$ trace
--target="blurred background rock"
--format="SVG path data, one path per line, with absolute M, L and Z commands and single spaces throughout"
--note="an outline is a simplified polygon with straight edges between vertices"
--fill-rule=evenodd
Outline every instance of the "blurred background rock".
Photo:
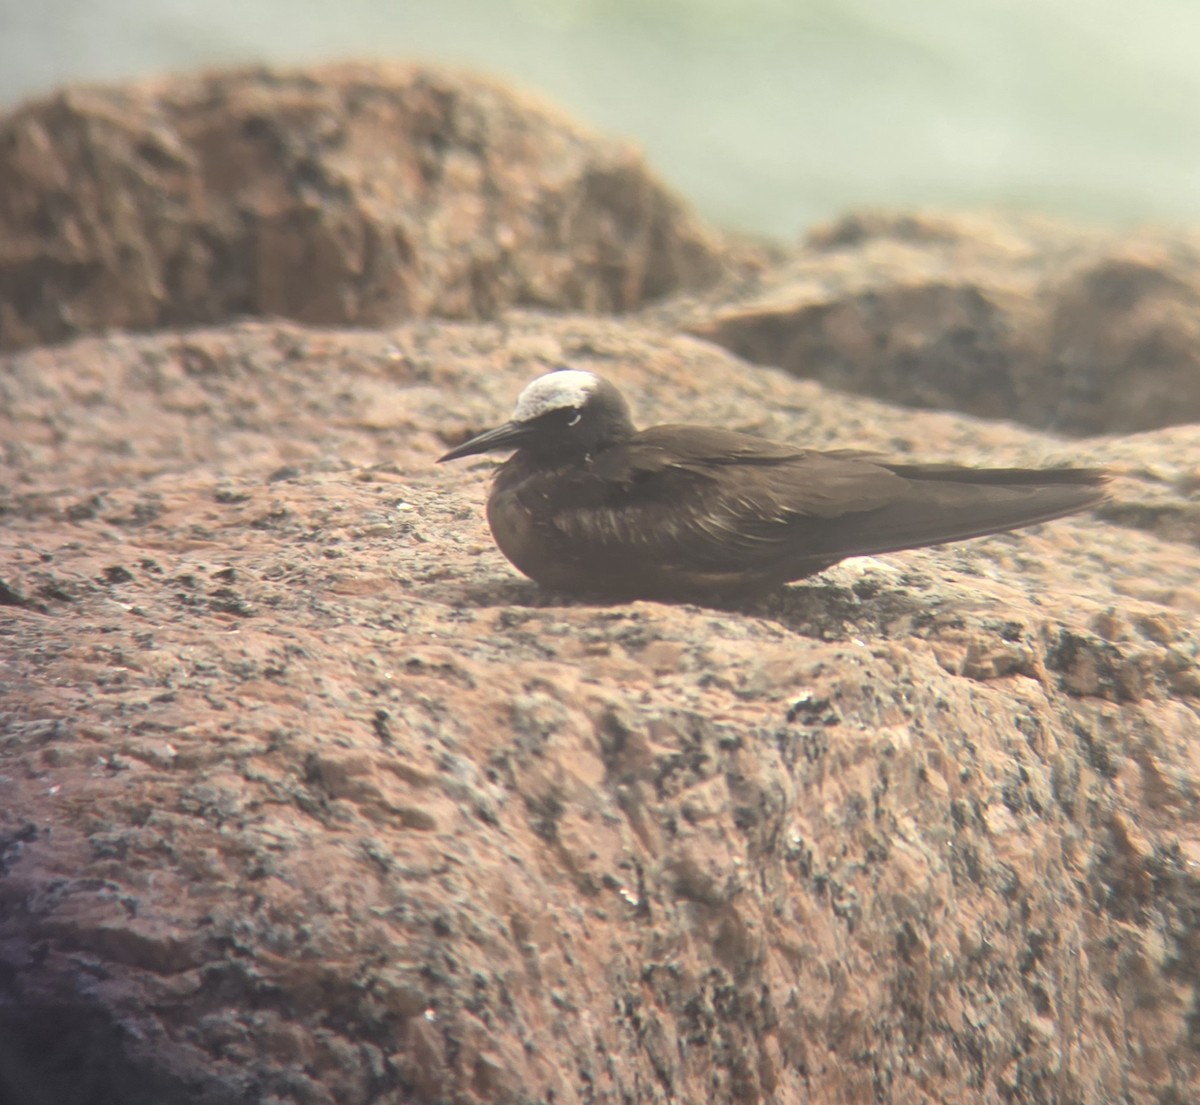
M 709 218 L 728 227 L 786 236 L 853 207 L 1001 207 L 1111 223 L 1200 222 L 1200 7 L 1175 0 L 919 0 L 366 0 L 297 4 L 279 0 L 48 0 L 38 5 L 0 0 L 0 103 L 9 105 L 68 81 L 120 78 L 236 61 L 300 62 L 359 55 L 439 60 L 463 64 L 538 90 L 587 122 L 642 143 L 651 164 Z

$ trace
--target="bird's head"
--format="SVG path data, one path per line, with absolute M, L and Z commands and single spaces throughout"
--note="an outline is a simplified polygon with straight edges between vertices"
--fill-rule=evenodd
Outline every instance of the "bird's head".
M 509 422 L 475 436 L 439 458 L 439 463 L 481 453 L 506 450 L 521 450 L 535 457 L 556 458 L 582 457 L 602 447 L 627 439 L 635 432 L 628 406 L 619 391 L 608 381 L 590 372 L 570 369 L 560 369 L 538 377 L 521 391 Z

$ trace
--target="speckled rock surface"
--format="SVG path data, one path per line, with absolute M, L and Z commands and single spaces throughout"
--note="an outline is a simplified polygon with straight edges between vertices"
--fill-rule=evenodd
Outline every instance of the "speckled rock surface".
M 1197 427 L 1070 443 L 1004 424 L 897 409 L 741 363 L 705 342 L 617 322 L 510 315 L 495 324 L 418 323 L 381 333 L 259 323 L 185 333 L 89 339 L 0 361 L 0 1087 L 24 1103 L 768 1102 L 1186 1102 L 1200 1095 L 1195 1036 L 1200 855 L 1200 553 Z M 490 462 L 435 468 L 446 445 L 504 417 L 523 382 L 563 359 L 611 376 L 645 421 L 704 420 L 807 441 L 982 463 L 1112 463 L 1115 499 L 1100 514 L 955 547 L 849 563 L 750 610 L 564 604 L 515 576 L 491 543 L 481 514 Z
M 136 84 L 71 87 L 0 117 L 0 350 L 115 328 L 150 329 L 260 315 L 286 316 L 312 324 L 370 324 L 423 316 L 487 317 L 513 304 L 601 311 L 626 310 L 676 290 L 710 284 L 720 271 L 729 243 L 705 228 L 655 180 L 631 145 L 601 138 L 535 98 L 467 74 L 421 66 L 360 63 L 287 70 L 261 68 L 172 77 Z

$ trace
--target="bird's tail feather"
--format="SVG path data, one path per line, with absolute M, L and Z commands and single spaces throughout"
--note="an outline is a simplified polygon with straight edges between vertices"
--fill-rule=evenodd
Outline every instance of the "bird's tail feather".
M 885 507 L 843 516 L 824 529 L 822 547 L 805 549 L 818 559 L 827 551 L 841 557 L 881 554 L 984 536 L 1055 519 L 1093 507 L 1105 499 L 1107 477 L 1102 471 L 1091 469 L 995 469 L 973 470 L 941 466 L 887 466 L 910 482 L 909 493 Z

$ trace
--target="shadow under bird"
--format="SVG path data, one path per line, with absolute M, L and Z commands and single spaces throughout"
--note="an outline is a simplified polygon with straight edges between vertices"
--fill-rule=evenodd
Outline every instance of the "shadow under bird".
M 493 451 L 516 450 L 498 469 L 486 508 L 490 528 L 501 551 L 523 573 L 550 590 L 599 598 L 713 602 L 750 598 L 821 571 L 843 559 L 941 544 L 1014 529 L 1085 510 L 1104 500 L 1105 472 L 1087 468 L 989 469 L 891 462 L 860 450 L 817 451 L 715 427 L 674 424 L 636 430 L 624 397 L 611 383 L 589 372 L 563 369 L 536 378 L 520 395 L 510 421 L 465 442 L 438 459 L 445 461 Z

